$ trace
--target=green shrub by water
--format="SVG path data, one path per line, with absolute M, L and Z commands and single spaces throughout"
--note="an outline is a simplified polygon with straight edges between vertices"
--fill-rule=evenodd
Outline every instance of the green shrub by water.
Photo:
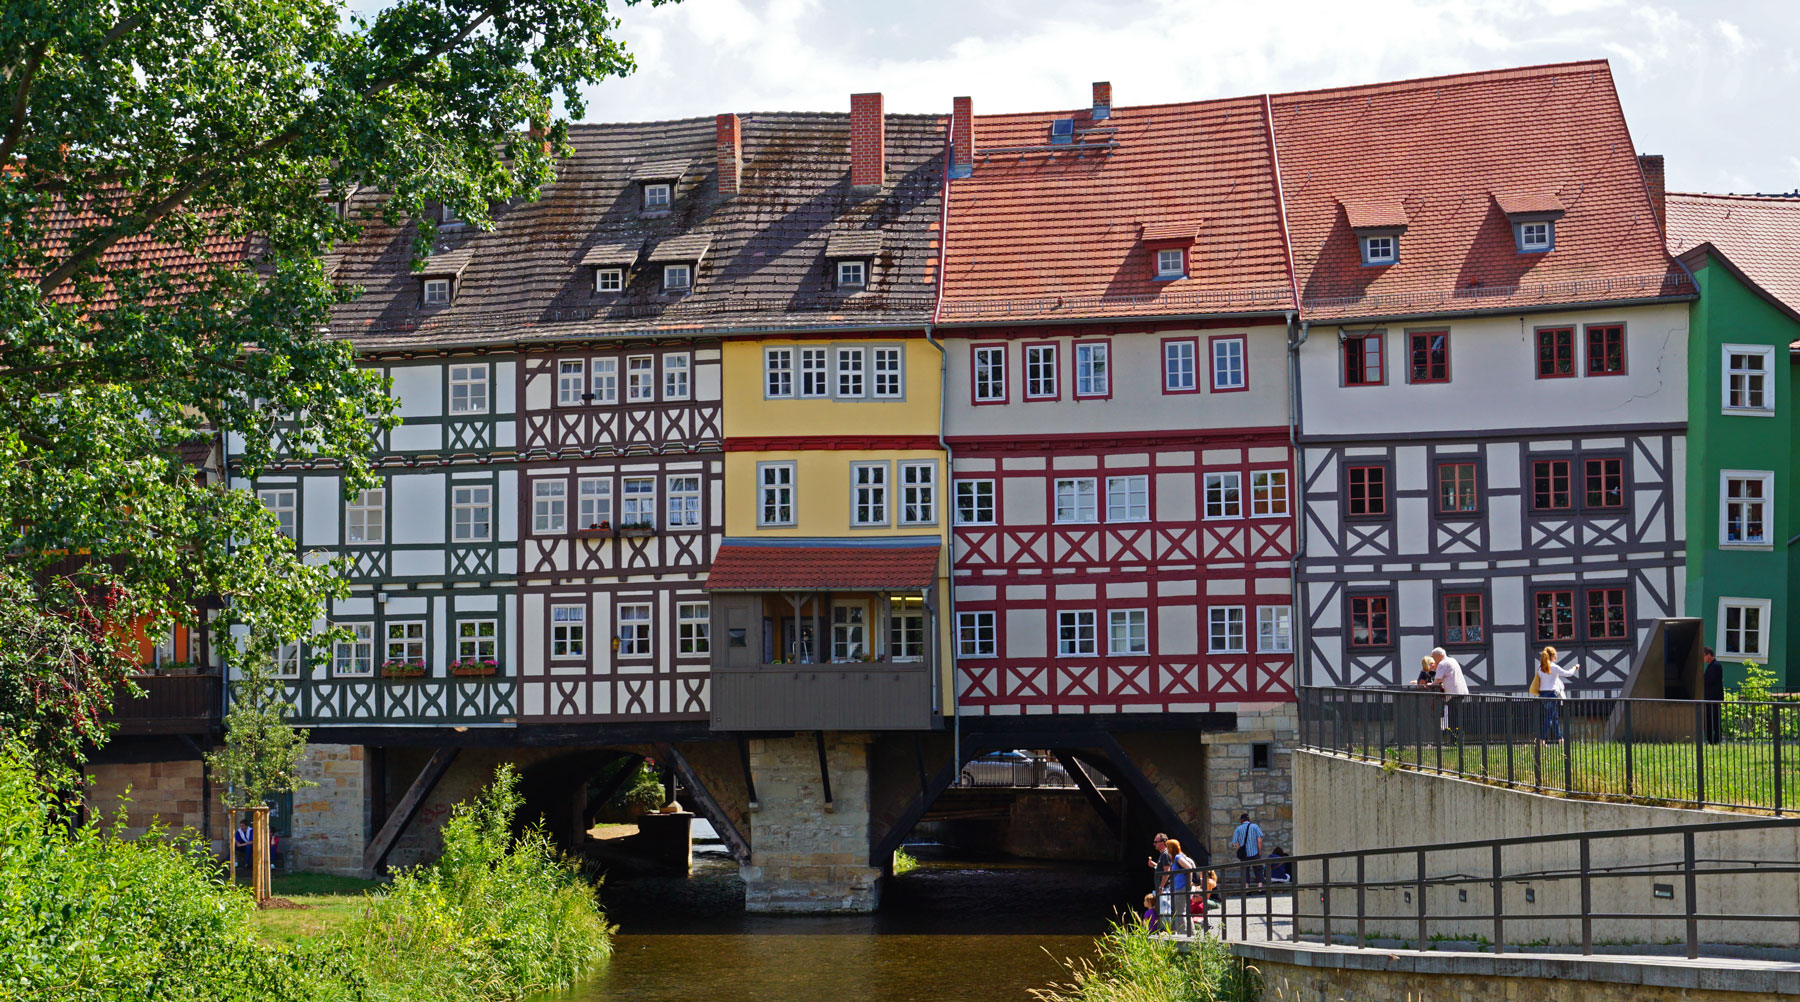
M 1032 991 L 1038 1002 L 1257 1002 L 1261 994 L 1254 970 L 1241 965 L 1220 940 L 1197 939 L 1188 953 L 1179 952 L 1173 942 L 1153 937 L 1141 922 L 1128 917 L 1099 940 L 1096 960 L 1064 960 L 1070 982 Z

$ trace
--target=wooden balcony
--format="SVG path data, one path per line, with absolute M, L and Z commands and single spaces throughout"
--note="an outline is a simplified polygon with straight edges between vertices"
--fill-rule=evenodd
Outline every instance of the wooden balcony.
M 714 666 L 712 673 L 712 729 L 721 731 L 836 730 L 923 730 L 932 727 L 932 668 L 929 663 L 854 662 L 837 664 L 766 664 L 743 667 Z
M 123 690 L 117 693 L 108 719 L 117 724 L 117 733 L 123 735 L 190 735 L 209 734 L 221 724 L 221 680 L 217 674 L 137 675 L 132 680 L 144 694 L 134 697 Z

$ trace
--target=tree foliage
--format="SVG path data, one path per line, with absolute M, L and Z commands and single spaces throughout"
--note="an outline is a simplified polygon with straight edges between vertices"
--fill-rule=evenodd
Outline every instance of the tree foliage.
M 282 697 L 280 687 L 260 661 L 247 664 L 234 684 L 236 695 L 226 719 L 225 739 L 220 749 L 206 757 L 214 778 L 228 785 L 234 805 L 254 805 L 264 803 L 272 794 L 291 791 L 311 783 L 300 779 L 299 771 L 305 752 L 307 732 L 295 729 L 285 718 L 289 706 Z
M 491 203 L 534 197 L 567 147 L 565 115 L 584 114 L 580 86 L 633 69 L 603 0 L 401 0 L 368 20 L 325 0 L 10 0 L 0 11 L 0 544 L 0 730 L 32 745 L 46 761 L 70 761 L 103 736 L 99 716 L 132 663 L 126 637 L 142 623 L 158 633 L 213 595 L 246 630 L 246 659 L 265 659 L 279 641 L 312 633 L 323 597 L 344 593 L 334 566 L 298 555 L 253 495 L 199 482 L 181 447 L 221 429 L 233 432 L 233 460 L 251 476 L 284 452 L 343 470 L 346 491 L 370 484 L 370 429 L 394 422 L 383 380 L 356 367 L 351 346 L 324 333 L 331 304 L 355 291 L 333 287 L 321 256 L 360 229 L 339 207 L 358 186 L 389 193 L 379 210 L 387 222 L 419 219 L 418 255 L 436 234 L 427 210 L 444 203 L 476 226 L 487 224 Z

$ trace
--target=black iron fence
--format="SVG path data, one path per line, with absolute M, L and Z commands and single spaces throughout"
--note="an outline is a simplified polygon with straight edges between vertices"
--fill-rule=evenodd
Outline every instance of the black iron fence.
M 1298 693 L 1301 746 L 1400 767 L 1495 782 L 1518 788 L 1582 798 L 1625 800 L 1671 806 L 1716 807 L 1794 813 L 1800 794 L 1800 702 L 1724 702 L 1480 694 L 1455 697 L 1417 689 L 1302 687 Z
M 125 735 L 205 734 L 218 727 L 222 718 L 221 695 L 222 680 L 218 674 L 133 675 L 132 681 L 140 692 L 134 695 L 124 686 L 115 693 L 112 708 L 107 717 L 118 725 L 118 732 Z

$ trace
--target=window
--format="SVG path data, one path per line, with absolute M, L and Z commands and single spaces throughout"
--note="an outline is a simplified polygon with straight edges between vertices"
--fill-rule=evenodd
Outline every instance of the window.
M 423 301 L 426 306 L 447 305 L 451 300 L 451 280 L 446 278 L 433 278 L 424 280 L 423 287 Z
M 990 479 L 976 480 L 957 480 L 955 486 L 956 522 L 963 525 L 989 525 L 995 522 L 995 482 Z
M 1517 248 L 1520 253 L 1542 253 L 1550 251 L 1553 247 L 1554 225 L 1551 221 L 1519 222 L 1515 228 L 1516 232 Z
M 887 525 L 889 521 L 887 499 L 887 479 L 888 467 L 885 462 L 872 463 L 851 463 L 853 524 L 858 526 Z
M 296 503 L 297 491 L 290 489 L 270 489 L 257 491 L 260 502 L 277 518 L 280 533 L 291 540 L 297 538 L 297 512 Z
M 1538 591 L 1534 596 L 1533 642 L 1542 644 L 1574 640 L 1576 636 L 1573 603 L 1573 592 L 1566 590 Z
M 384 668 L 386 662 L 400 662 L 409 666 L 422 666 L 425 659 L 425 625 L 422 621 L 389 622 L 386 627 L 386 639 L 384 657 Z
M 662 183 L 645 183 L 643 190 L 643 205 L 645 210 L 669 209 L 672 193 L 670 184 Z
M 1409 382 L 1414 384 L 1447 382 L 1449 361 L 1448 332 L 1444 331 L 1408 332 L 1409 358 Z
M 901 476 L 902 500 L 901 525 L 922 525 L 933 524 L 937 521 L 935 511 L 935 462 L 903 462 L 898 465 Z
M 652 653 L 652 608 L 650 604 L 634 603 L 618 605 L 618 654 L 622 657 L 649 657 Z
M 841 289 L 860 289 L 866 284 L 866 262 L 859 260 L 845 260 L 837 262 L 837 286 Z
M 1587 376 L 1616 375 L 1625 373 L 1625 347 L 1623 325 L 1590 325 L 1585 328 L 1587 342 L 1586 346 Z
M 652 477 L 625 477 L 622 482 L 620 517 L 621 526 L 653 527 L 655 523 L 656 505 L 656 480 Z
M 1721 513 L 1720 546 L 1767 546 L 1771 544 L 1769 506 L 1772 494 L 1773 472 L 1725 470 L 1721 472 Z
M 1096 613 L 1092 610 L 1058 612 L 1058 654 L 1063 657 L 1078 656 L 1089 656 L 1097 654 Z
M 1388 470 L 1383 466 L 1350 466 L 1347 471 L 1347 489 L 1348 501 L 1346 514 L 1351 517 L 1368 518 L 1384 518 L 1388 515 L 1387 496 Z
M 1568 509 L 1572 507 L 1571 478 L 1571 461 L 1565 459 L 1533 461 L 1532 470 L 1533 509 L 1539 511 Z
M 452 537 L 455 542 L 486 542 L 492 540 L 492 488 L 485 486 L 453 486 L 452 491 Z
M 1097 481 L 1093 478 L 1057 479 L 1054 483 L 1054 521 L 1058 523 L 1089 523 L 1097 521 L 1096 497 Z
M 335 675 L 366 676 L 373 672 L 373 624 L 367 623 L 348 624 L 349 638 L 333 642 L 333 671 Z
M 1591 641 L 1627 639 L 1629 633 L 1625 600 L 1626 592 L 1623 587 L 1589 589 L 1587 593 L 1588 636 Z
M 1246 653 L 1245 608 L 1240 606 L 1209 607 L 1208 614 L 1208 653 Z
M 1437 510 L 1440 515 L 1453 515 L 1476 513 L 1479 509 L 1479 501 L 1476 464 L 1472 462 L 1455 462 L 1451 463 L 1440 463 L 1437 468 Z
M 832 660 L 837 662 L 861 660 L 868 652 L 867 639 L 866 607 L 860 603 L 834 603 L 832 607 Z
M 1574 359 L 1574 332 L 1572 328 L 1541 328 L 1536 331 L 1537 343 L 1537 378 L 1558 378 L 1571 377 L 1575 374 Z
M 1212 389 L 1216 392 L 1223 392 L 1247 389 L 1246 343 L 1244 337 L 1216 337 L 1211 341 Z
M 1148 653 L 1147 610 L 1133 609 L 1129 610 L 1114 610 L 1108 612 L 1109 634 L 1109 655 L 1140 655 Z
M 701 479 L 698 475 L 671 475 L 667 481 L 667 527 L 671 529 L 696 528 L 700 525 Z
M 565 406 L 581 404 L 584 391 L 584 363 L 578 360 L 564 360 L 558 363 L 558 404 Z
M 486 413 L 488 409 L 488 367 L 484 364 L 470 365 L 454 365 L 449 368 L 450 414 L 473 414 Z
M 1169 279 L 1185 277 L 1185 251 L 1178 249 L 1160 250 L 1156 252 L 1156 279 Z
M 687 400 L 690 395 L 690 376 L 691 356 L 686 353 L 672 353 L 663 355 L 663 400 Z
M 795 466 L 789 463 L 771 463 L 758 465 L 759 489 L 758 524 L 765 526 L 792 525 L 795 521 L 793 490 L 794 486 Z
M 1148 489 L 1148 475 L 1127 475 L 1107 478 L 1107 522 L 1145 521 L 1149 519 Z
M 873 394 L 876 398 L 895 399 L 903 396 L 902 362 L 902 349 L 895 347 L 876 347 L 871 350 L 873 374 Z
M 591 399 L 593 403 L 612 404 L 617 402 L 618 382 L 618 359 L 614 356 L 593 358 L 591 366 Z
M 1109 344 L 1102 342 L 1075 343 L 1076 370 L 1075 397 L 1080 398 L 1110 396 Z
M 492 619 L 460 620 L 456 625 L 456 660 L 467 662 L 498 661 L 497 621 Z
M 889 606 L 889 622 L 888 653 L 891 660 L 915 662 L 924 659 L 926 637 L 923 598 L 918 596 L 892 597 Z
M 601 293 L 617 293 L 623 291 L 624 275 L 623 270 L 618 268 L 597 268 L 595 272 L 595 291 Z
M 1625 501 L 1623 487 L 1622 458 L 1591 458 L 1585 461 L 1585 503 L 1588 508 L 1623 508 Z
M 1196 339 L 1172 339 L 1163 341 L 1163 372 L 1165 393 L 1178 393 L 1193 392 L 1197 390 L 1196 360 L 1197 344 Z
M 1258 653 L 1292 653 L 1291 607 L 1285 606 L 1260 606 L 1257 611 L 1258 631 Z
M 1393 236 L 1370 236 L 1362 238 L 1362 263 L 1366 266 L 1391 264 L 1397 262 L 1397 238 Z
M 1770 600 L 1734 598 L 1721 598 L 1719 616 L 1718 657 L 1728 661 L 1741 660 L 1765 661 L 1768 655 L 1768 625 L 1771 607 Z
M 552 605 L 551 610 L 551 658 L 561 660 L 580 659 L 585 657 L 585 607 L 581 605 Z
M 1773 387 L 1771 376 L 1773 372 L 1774 348 L 1769 346 L 1724 345 L 1723 350 L 1724 384 L 1722 390 L 1723 407 L 1728 412 L 1743 412 L 1747 411 L 1772 414 L 1774 410 Z
M 1204 475 L 1204 516 L 1209 519 L 1242 517 L 1241 494 L 1241 474 L 1234 472 L 1208 473 Z
M 1480 594 L 1470 594 L 1457 593 L 1443 595 L 1444 626 L 1442 635 L 1446 644 L 1479 644 L 1485 642 L 1484 615 L 1484 597 Z
M 995 612 L 990 611 L 958 612 L 957 619 L 958 653 L 964 657 L 990 657 L 996 654 Z
M 610 478 L 580 478 L 578 482 L 578 528 L 597 529 L 603 526 L 610 526 L 612 519 L 612 482 Z
M 566 531 L 566 503 L 567 483 L 561 480 L 540 480 L 533 483 L 533 532 L 538 535 L 559 534 Z
M 1350 617 L 1350 633 L 1349 644 L 1351 648 L 1379 648 L 1391 646 L 1392 638 L 1390 627 L 1390 597 L 1385 595 L 1351 596 L 1349 601 Z
M 765 350 L 765 396 L 771 398 L 786 398 L 794 395 L 794 348 L 770 348 Z
M 828 356 L 826 348 L 804 348 L 800 350 L 801 362 L 801 397 L 823 397 L 829 395 L 828 366 Z
M 1024 348 L 1025 370 L 1025 398 L 1030 399 L 1056 399 L 1059 395 L 1058 370 L 1058 349 L 1055 343 L 1028 344 Z
M 1383 359 L 1385 332 L 1374 332 L 1368 334 L 1344 337 L 1343 342 L 1344 382 L 1346 386 L 1380 385 L 1384 382 Z
M 864 378 L 865 350 L 860 347 L 838 347 L 836 351 L 837 385 L 837 396 L 847 398 L 862 398 L 865 394 Z
M 1007 394 L 1007 387 L 1005 370 L 1006 350 L 1005 346 L 978 346 L 973 348 L 973 368 L 974 372 L 973 397 L 975 403 L 1005 402 Z
M 664 267 L 663 288 L 665 293 L 677 293 L 689 291 L 692 284 L 692 269 L 690 264 L 669 264 Z
M 1251 472 L 1252 517 L 1285 516 L 1289 514 L 1289 500 L 1286 470 L 1263 470 Z
M 376 488 L 361 491 L 346 503 L 345 540 L 351 544 L 374 544 L 383 542 L 385 538 L 385 488 Z
M 677 655 L 690 656 L 710 654 L 710 608 L 707 602 L 693 603 L 678 603 L 677 608 Z
M 655 399 L 654 357 L 646 355 L 628 357 L 626 361 L 626 377 L 627 399 L 632 402 L 649 402 Z
M 301 644 L 297 642 L 282 644 L 278 648 L 272 666 L 275 677 L 282 678 L 298 678 L 300 673 Z

